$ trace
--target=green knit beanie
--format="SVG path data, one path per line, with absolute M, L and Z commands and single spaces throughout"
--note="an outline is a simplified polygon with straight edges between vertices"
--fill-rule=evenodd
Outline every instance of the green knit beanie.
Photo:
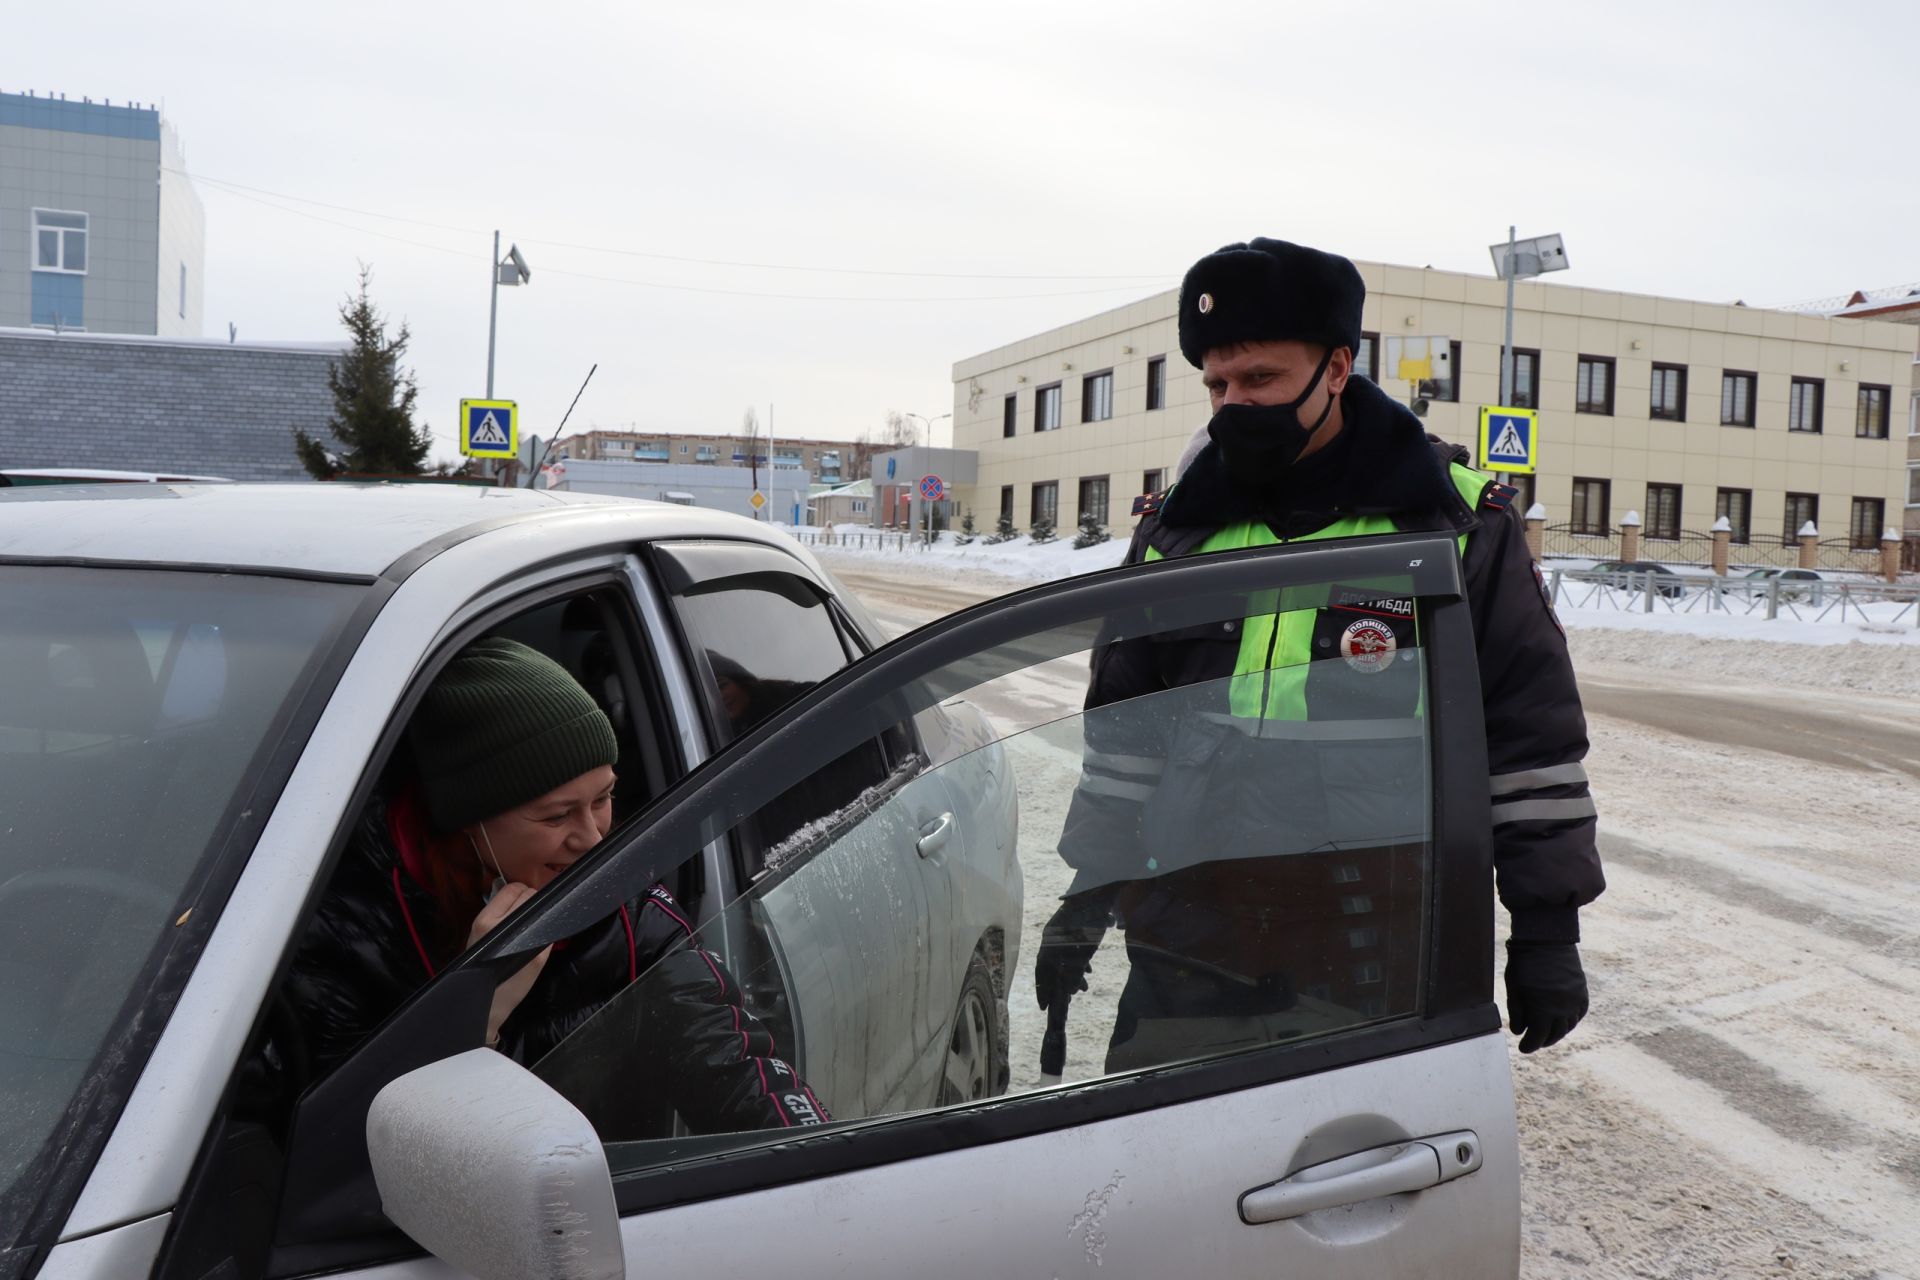
M 451 661 L 426 691 L 407 730 L 429 819 L 435 831 L 449 832 L 520 806 L 596 768 L 615 763 L 619 753 L 612 725 L 591 697 L 564 668 L 540 652 L 510 639 L 491 637 L 474 642 Z

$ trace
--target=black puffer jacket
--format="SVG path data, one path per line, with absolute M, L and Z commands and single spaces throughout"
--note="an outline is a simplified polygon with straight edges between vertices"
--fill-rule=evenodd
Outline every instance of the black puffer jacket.
M 1148 498 L 1125 562 L 1141 563 L 1150 547 L 1168 558 L 1194 553 L 1215 530 L 1242 521 L 1265 521 L 1281 539 L 1306 536 L 1348 516 L 1385 515 L 1402 530 L 1433 530 L 1468 536 L 1462 565 L 1476 640 L 1494 807 L 1493 851 L 1499 896 L 1511 914 L 1513 938 L 1568 943 L 1578 939 L 1577 911 L 1605 887 L 1595 843 L 1595 816 L 1582 763 L 1588 746 L 1584 716 L 1564 635 L 1544 596 L 1509 489 L 1487 480 L 1479 506 L 1469 509 L 1446 471 L 1451 448 L 1429 440 L 1417 418 L 1366 379 L 1355 377 L 1342 395 L 1345 429 L 1327 448 L 1298 464 L 1284 486 L 1257 494 L 1238 482 L 1217 445 L 1206 445 L 1170 492 Z M 1155 853 L 1145 832 L 1166 746 L 1127 729 L 1125 717 L 1089 718 L 1086 770 L 1070 808 L 1059 852 L 1078 871 L 1074 891 L 1138 880 Z M 1087 709 L 1232 676 L 1239 652 L 1240 630 L 1232 626 L 1206 628 L 1206 635 L 1146 636 L 1110 643 L 1095 652 Z
M 741 990 L 719 957 L 702 948 L 688 918 L 665 887 L 656 886 L 598 925 L 557 945 L 528 994 L 501 1028 L 499 1050 L 545 1075 L 598 1123 L 606 1140 L 662 1136 L 676 1111 L 696 1133 L 820 1124 L 827 1114 L 792 1068 L 777 1056 L 773 1036 L 741 1003 Z M 408 874 L 394 840 L 386 807 L 375 803 L 363 817 L 325 898 L 298 945 L 286 987 L 286 1006 L 305 1039 L 302 1072 L 315 1081 L 329 1072 L 452 957 L 434 954 L 432 939 L 444 933 L 434 898 Z M 620 1003 L 583 1034 L 597 1054 L 570 1046 L 544 1063 L 552 1049 L 618 998 Z M 603 1056 L 617 1043 L 618 1060 Z

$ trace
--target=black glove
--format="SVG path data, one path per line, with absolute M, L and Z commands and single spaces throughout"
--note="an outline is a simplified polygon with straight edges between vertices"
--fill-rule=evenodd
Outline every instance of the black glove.
M 1589 1007 L 1588 990 L 1576 944 L 1509 940 L 1505 984 L 1510 1030 L 1521 1037 L 1518 1049 L 1525 1055 L 1562 1040 L 1583 1018 Z
M 1066 898 L 1043 928 L 1035 963 L 1035 993 L 1038 1006 L 1045 1011 L 1057 999 L 1063 1008 L 1073 995 L 1088 988 L 1087 978 L 1095 954 L 1111 922 L 1112 890 L 1103 888 Z

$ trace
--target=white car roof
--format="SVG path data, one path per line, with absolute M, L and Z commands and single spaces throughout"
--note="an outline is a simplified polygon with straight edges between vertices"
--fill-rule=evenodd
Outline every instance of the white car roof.
M 616 507 L 632 514 L 636 541 L 663 537 L 716 536 L 771 538 L 762 527 L 740 516 L 642 500 L 565 492 L 455 485 L 332 482 L 305 484 L 237 484 L 53 485 L 0 489 L 0 562 L 11 559 L 224 566 L 286 572 L 375 577 L 410 552 L 504 518 L 534 518 L 582 509 Z

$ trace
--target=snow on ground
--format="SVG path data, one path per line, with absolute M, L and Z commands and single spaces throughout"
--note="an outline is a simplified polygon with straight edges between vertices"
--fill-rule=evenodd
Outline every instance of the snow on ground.
M 1646 632 L 1714 640 L 1756 640 L 1797 645 L 1920 646 L 1920 604 L 1893 602 L 1839 608 L 1836 594 L 1824 594 L 1818 603 L 1782 601 L 1778 619 L 1765 619 L 1765 595 L 1745 596 L 1730 594 L 1715 602 L 1699 591 L 1671 601 L 1656 594 L 1654 613 L 1643 612 L 1643 599 L 1636 592 L 1568 579 L 1560 581 L 1555 608 L 1567 628 Z M 955 545 L 949 533 L 930 546 L 903 544 L 893 535 L 881 536 L 857 526 L 841 526 L 832 545 L 809 537 L 806 544 L 832 566 L 869 566 L 876 571 L 909 577 L 969 582 L 991 590 L 991 578 L 1002 579 L 999 590 L 1119 566 L 1128 544 L 1120 537 L 1089 548 L 1075 549 L 1069 537 L 1036 546 L 1024 535 L 1007 543 Z

